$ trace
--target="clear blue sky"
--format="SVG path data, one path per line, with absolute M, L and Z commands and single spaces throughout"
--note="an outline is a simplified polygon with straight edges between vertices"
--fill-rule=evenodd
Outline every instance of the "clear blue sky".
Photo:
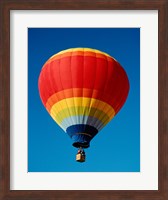
M 140 28 L 29 28 L 28 31 L 28 171 L 32 172 L 140 172 Z M 41 69 L 46 60 L 54 54 L 62 50 L 77 47 L 87 47 L 97 49 L 105 52 L 109 54 L 119 61 L 127 73 L 130 83 L 130 90 L 127 101 L 120 111 L 106 127 L 101 130 L 91 142 L 91 147 L 85 150 L 87 158 L 85 163 L 79 163 L 74 160 L 78 150 L 71 145 L 71 140 L 67 134 L 58 126 L 45 109 L 40 99 L 38 89 L 38 78 Z

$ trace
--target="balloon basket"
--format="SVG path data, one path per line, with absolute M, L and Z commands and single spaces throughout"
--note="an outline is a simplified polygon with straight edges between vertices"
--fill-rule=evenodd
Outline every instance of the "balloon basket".
M 76 155 L 76 161 L 79 162 L 85 162 L 86 156 L 84 150 L 80 150 L 82 149 L 78 150 L 78 153 Z

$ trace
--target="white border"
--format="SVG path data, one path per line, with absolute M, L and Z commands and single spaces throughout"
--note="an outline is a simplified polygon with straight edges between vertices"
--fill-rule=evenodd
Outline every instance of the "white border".
M 10 170 L 10 189 L 13 190 L 98 190 L 158 190 L 158 11 L 11 11 L 10 16 L 10 28 L 11 36 L 10 40 L 11 48 L 10 60 L 11 66 L 10 88 L 11 88 L 10 94 L 11 102 L 10 106 L 11 110 L 10 117 L 10 159 L 11 163 Z M 27 173 L 27 86 L 27 27 L 141 27 L 141 65 L 140 72 L 141 80 L 140 84 L 141 90 L 141 144 L 141 173 Z

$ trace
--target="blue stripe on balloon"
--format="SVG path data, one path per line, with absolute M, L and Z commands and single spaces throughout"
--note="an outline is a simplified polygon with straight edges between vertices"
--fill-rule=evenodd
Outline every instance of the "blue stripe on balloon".
M 90 146 L 90 142 L 94 136 L 98 133 L 98 130 L 94 127 L 89 125 L 83 124 L 76 124 L 78 125 L 73 125 L 67 128 L 66 131 L 68 135 L 72 138 L 73 142 L 73 146 L 78 147 L 76 148 L 81 147 L 88 148 Z
M 75 134 L 81 133 L 85 133 L 91 135 L 92 139 L 98 132 L 98 130 L 94 127 L 89 125 L 83 124 L 77 124 L 75 125 L 69 126 L 66 130 L 67 134 L 71 137 Z

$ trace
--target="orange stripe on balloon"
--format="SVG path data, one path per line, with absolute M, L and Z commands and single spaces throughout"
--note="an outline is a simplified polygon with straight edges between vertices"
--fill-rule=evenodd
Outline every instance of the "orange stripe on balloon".
M 45 106 L 48 111 L 50 112 L 52 106 L 59 101 L 60 101 L 67 98 L 76 97 L 88 97 L 95 98 L 96 100 L 98 92 L 97 90 L 82 88 L 83 89 L 79 88 L 73 88 L 71 89 L 67 89 L 56 93 L 49 97 L 47 101 L 46 106 Z

